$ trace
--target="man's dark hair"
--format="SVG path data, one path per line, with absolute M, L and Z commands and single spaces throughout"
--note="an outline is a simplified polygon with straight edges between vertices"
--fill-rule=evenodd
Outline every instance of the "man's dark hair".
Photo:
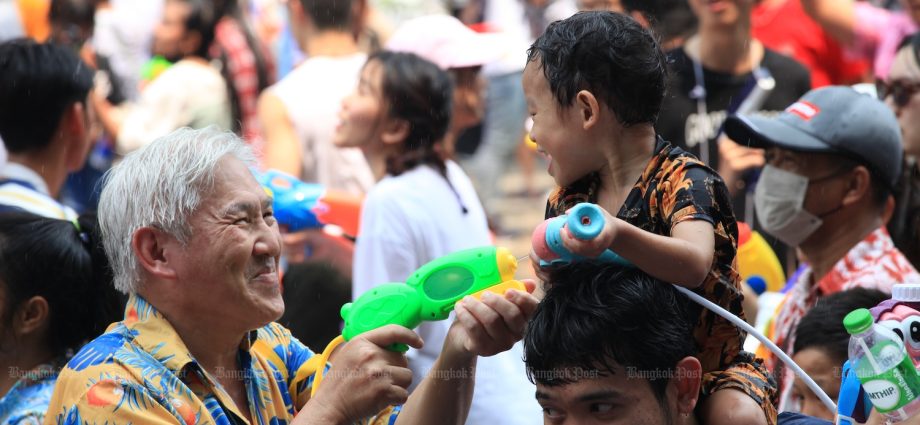
M 94 72 L 89 66 L 79 59 L 74 51 L 65 46 L 50 44 L 39 44 L 29 39 L 16 39 L 0 44 L 0 136 L 9 152 L 16 153 L 40 150 L 48 146 L 59 126 L 65 111 L 75 102 L 85 103 L 93 84 Z
M 201 36 L 201 41 L 197 49 L 192 55 L 205 59 L 209 58 L 209 51 L 215 37 L 215 30 L 217 23 L 222 16 L 219 14 L 218 7 L 213 0 L 172 0 L 179 1 L 189 6 L 189 11 L 185 21 L 185 31 L 196 32 Z
M 300 0 L 303 9 L 318 30 L 349 30 L 353 20 L 352 11 L 353 4 L 355 0 Z
M 644 375 L 659 402 L 664 401 L 667 384 L 667 371 L 673 371 L 680 360 L 697 353 L 693 330 L 696 316 L 688 298 L 678 292 L 672 285 L 653 278 L 638 269 L 600 263 L 582 262 L 554 271 L 551 286 L 529 323 L 524 340 L 525 362 L 530 380 L 546 386 L 564 385 L 574 381 L 560 372 L 565 370 L 596 371 L 600 374 L 611 373 L 616 364 L 629 371 L 650 372 Z
M 567 19 L 552 23 L 528 50 L 528 62 L 540 60 L 534 63 L 541 66 L 556 100 L 564 107 L 571 106 L 579 90 L 588 90 L 614 111 L 619 121 L 626 126 L 643 123 L 654 123 L 657 119 L 666 90 L 667 66 L 665 56 L 655 38 L 630 17 L 612 12 L 592 11 L 578 13 Z
M 842 364 L 848 357 L 848 346 L 850 337 L 843 325 L 843 318 L 852 311 L 861 308 L 871 308 L 891 297 L 878 290 L 863 288 L 856 288 L 839 292 L 820 298 L 815 306 L 802 319 L 796 327 L 796 336 L 792 351 L 797 352 L 809 348 L 821 349 L 838 364 Z

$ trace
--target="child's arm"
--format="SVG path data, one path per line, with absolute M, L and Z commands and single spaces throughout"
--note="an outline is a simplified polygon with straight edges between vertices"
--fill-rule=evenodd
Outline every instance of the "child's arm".
M 565 228 L 563 232 L 563 244 L 570 251 L 580 255 L 593 257 L 599 255 L 606 249 L 612 250 L 648 274 L 658 279 L 692 289 L 698 287 L 703 281 L 711 269 L 715 247 L 713 225 L 705 220 L 698 219 L 684 220 L 673 226 L 671 237 L 650 233 L 611 215 L 601 207 L 605 218 L 606 225 L 600 234 L 593 240 L 578 240 Z

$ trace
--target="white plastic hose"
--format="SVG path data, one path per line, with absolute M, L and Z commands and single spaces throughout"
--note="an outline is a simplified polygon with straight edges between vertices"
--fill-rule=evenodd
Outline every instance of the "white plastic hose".
M 821 388 L 784 352 L 771 341 L 746 322 L 723 308 L 686 288 L 676 285 L 673 286 L 686 295 L 692 300 L 711 311 L 728 320 L 752 335 L 764 344 L 788 366 L 792 369 L 795 374 L 804 381 L 809 388 L 813 391 L 827 408 L 832 412 L 837 412 L 837 406 Z

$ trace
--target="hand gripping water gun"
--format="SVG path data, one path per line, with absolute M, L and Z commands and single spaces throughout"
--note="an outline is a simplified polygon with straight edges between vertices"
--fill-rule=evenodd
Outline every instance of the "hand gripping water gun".
M 533 232 L 532 245 L 535 254 L 541 259 L 540 266 L 545 267 L 587 259 L 570 252 L 562 245 L 561 231 L 564 226 L 578 239 L 587 240 L 595 237 L 600 234 L 606 224 L 602 210 L 596 205 L 588 203 L 579 203 L 564 215 L 549 219 L 540 224 Z M 783 351 L 749 324 L 725 309 L 690 290 L 678 285 L 672 286 L 698 304 L 736 325 L 755 337 L 766 346 L 794 371 L 831 411 L 837 411 L 836 405 L 816 383 Z M 635 267 L 630 262 L 608 249 L 595 259 L 604 262 L 612 262 L 627 267 Z
M 469 294 L 478 299 L 486 291 L 502 294 L 511 288 L 526 292 L 526 286 L 513 278 L 517 268 L 517 260 L 507 248 L 489 246 L 459 251 L 436 259 L 422 266 L 409 276 L 405 283 L 389 283 L 378 286 L 364 293 L 353 302 L 345 304 L 340 311 L 345 324 L 342 335 L 331 341 L 322 354 L 322 365 L 337 345 L 365 332 L 391 324 L 397 324 L 413 330 L 423 321 L 435 321 L 447 319 L 455 304 Z M 315 376 L 312 391 L 315 392 L 322 380 L 321 367 Z M 405 353 L 409 348 L 403 344 L 396 344 L 389 349 Z
M 582 240 L 589 240 L 598 236 L 605 226 L 603 213 L 596 205 L 588 203 L 580 203 L 571 209 L 567 214 L 548 219 L 541 223 L 534 231 L 532 235 L 532 247 L 535 253 L 540 259 L 540 267 L 554 266 L 568 264 L 574 261 L 581 261 L 588 258 L 572 253 L 563 246 L 561 229 L 566 228 L 575 237 Z M 608 248 L 596 259 L 603 262 L 617 263 L 624 266 L 631 264 Z
M 269 170 L 256 176 L 259 182 L 273 198 L 274 215 L 280 224 L 287 226 L 289 231 L 296 231 L 313 228 L 321 228 L 325 225 L 335 225 L 341 228 L 347 235 L 356 236 L 359 228 L 362 199 L 358 196 L 330 190 L 319 184 L 305 183 L 290 175 L 276 170 Z

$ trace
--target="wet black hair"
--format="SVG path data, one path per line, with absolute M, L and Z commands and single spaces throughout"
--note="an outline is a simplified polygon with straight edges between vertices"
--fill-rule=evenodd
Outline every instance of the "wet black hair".
M 47 43 L 40 44 L 28 39 L 15 39 L 0 44 L 0 135 L 9 153 L 19 153 L 42 150 L 50 144 L 67 109 L 76 102 L 85 104 L 93 85 L 94 71 L 76 55 L 74 51 L 66 46 Z
M 5 293 L 3 327 L 8 329 L 15 313 L 22 303 L 34 297 L 42 297 L 48 302 L 50 319 L 46 339 L 47 346 L 56 357 L 64 354 L 69 350 L 77 351 L 85 342 L 103 333 L 107 326 L 123 317 L 124 300 L 115 290 L 110 269 L 99 236 L 96 218 L 91 215 L 80 216 L 77 223 L 38 216 L 30 213 L 6 211 L 0 214 L 0 285 Z
M 527 51 L 528 61 L 540 65 L 556 100 L 563 108 L 572 105 L 578 92 L 587 89 L 601 102 L 611 108 L 623 126 L 646 123 L 653 124 L 657 119 L 666 90 L 667 66 L 665 56 L 656 40 L 649 31 L 643 28 L 633 19 L 625 15 L 604 11 L 587 11 L 578 13 L 566 19 L 552 23 Z
M 534 382 L 549 386 L 565 385 L 574 381 L 558 371 L 569 369 L 612 373 L 616 364 L 628 371 L 645 371 L 652 372 L 637 377 L 647 381 L 658 401 L 663 403 L 668 382 L 667 372 L 673 372 L 680 359 L 697 354 L 697 348 L 693 334 L 695 311 L 689 299 L 670 284 L 662 282 L 635 268 L 626 268 L 608 263 L 580 262 L 555 270 L 552 274 L 549 288 L 528 325 L 524 339 L 525 361 L 529 378 Z
M 819 298 L 816 304 L 801 320 L 797 326 L 795 333 L 796 337 L 793 346 L 793 352 L 799 352 L 808 348 L 817 348 L 822 350 L 838 364 L 842 364 L 848 357 L 848 347 L 850 336 L 843 326 L 843 318 L 852 311 L 861 308 L 872 308 L 891 296 L 875 289 L 859 288 L 853 288 Z

